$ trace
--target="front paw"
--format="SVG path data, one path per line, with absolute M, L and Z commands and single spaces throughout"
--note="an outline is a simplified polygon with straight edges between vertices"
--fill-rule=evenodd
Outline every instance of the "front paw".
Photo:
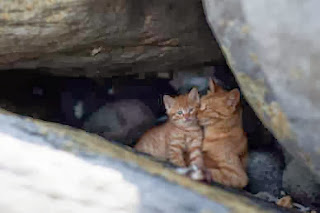
M 177 168 L 176 171 L 178 174 L 187 176 L 191 178 L 192 180 L 201 181 L 205 179 L 205 177 L 203 171 L 198 167 L 194 165 L 191 165 L 193 166 Z
M 196 170 L 198 171 L 192 171 L 190 175 L 190 178 L 193 180 L 200 181 L 204 180 L 205 177 L 204 176 L 203 172 L 200 170 Z
M 191 165 L 193 166 L 190 166 L 191 170 L 190 175 L 189 175 L 191 179 L 198 181 L 201 181 L 205 179 L 205 176 L 203 171 L 202 170 L 202 169 L 195 165 Z

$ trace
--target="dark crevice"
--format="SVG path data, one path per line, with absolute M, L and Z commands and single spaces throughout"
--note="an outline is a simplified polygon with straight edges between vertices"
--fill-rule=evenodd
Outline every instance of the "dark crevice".
M 227 90 L 239 88 L 234 77 L 226 64 L 213 65 L 209 62 L 205 64 L 196 64 L 183 71 L 173 70 L 169 72 L 159 73 L 135 73 L 130 75 L 107 78 L 65 77 L 52 75 L 40 70 L 18 70 L 2 71 L 0 81 L 0 107 L 9 111 L 39 119 L 63 124 L 95 133 L 109 140 L 122 146 L 133 146 L 138 138 L 148 129 L 166 121 L 165 111 L 162 101 L 163 94 L 175 95 L 188 92 L 194 85 L 198 87 L 200 94 L 206 94 L 208 86 L 202 82 L 210 76 L 215 79 L 218 84 Z M 245 190 L 254 194 L 265 190 L 278 198 L 282 189 L 282 176 L 285 164 L 283 149 L 272 135 L 262 124 L 244 98 L 242 97 L 244 129 L 248 136 L 250 154 L 249 159 L 248 174 L 251 179 Z M 198 84 L 192 83 L 194 79 L 198 79 Z M 174 168 L 172 164 L 165 164 L 169 167 Z M 31 131 L 30 134 L 38 134 Z M 137 119 L 142 121 L 137 123 Z

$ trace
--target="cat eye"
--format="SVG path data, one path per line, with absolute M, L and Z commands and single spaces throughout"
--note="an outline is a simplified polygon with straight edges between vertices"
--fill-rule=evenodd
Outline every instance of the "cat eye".
M 189 111 L 189 112 L 193 112 L 194 110 L 194 108 L 190 108 Z
M 178 111 L 177 113 L 178 115 L 182 115 L 184 113 L 182 111 Z

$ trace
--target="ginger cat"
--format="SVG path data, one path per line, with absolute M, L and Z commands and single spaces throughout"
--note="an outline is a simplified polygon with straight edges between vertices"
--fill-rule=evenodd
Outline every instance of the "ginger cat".
M 210 89 L 206 95 L 201 98 L 201 105 L 198 114 L 199 124 L 204 127 L 203 155 L 204 163 L 206 170 L 206 177 L 208 181 L 214 181 L 224 185 L 239 188 L 245 187 L 248 183 L 248 178 L 246 173 L 247 145 L 247 138 L 242 127 L 242 109 L 240 105 L 240 93 L 238 89 L 234 89 L 229 92 L 224 90 L 220 87 L 214 85 L 214 83 L 210 78 Z
M 181 167 L 194 166 L 194 165 L 201 169 L 203 168 L 202 147 L 203 133 L 201 128 L 198 123 L 197 117 L 197 113 L 200 106 L 200 99 L 197 88 L 193 88 L 188 94 L 178 96 L 174 98 L 167 95 L 164 95 L 163 99 L 167 114 L 169 118 L 167 122 L 159 126 L 153 128 L 146 132 L 140 139 L 134 148 L 139 151 L 147 153 L 159 158 L 165 159 L 176 165 Z M 191 174 L 191 178 L 199 180 L 203 178 L 202 171 Z

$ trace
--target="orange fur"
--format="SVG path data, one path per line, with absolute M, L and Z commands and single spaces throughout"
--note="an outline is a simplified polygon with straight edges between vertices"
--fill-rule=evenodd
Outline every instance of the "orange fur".
M 134 148 L 139 151 L 147 153 L 159 158 L 165 159 L 181 167 L 185 167 L 191 165 L 195 165 L 201 168 L 203 167 L 202 148 L 203 133 L 197 119 L 197 112 L 200 105 L 200 98 L 197 89 L 193 88 L 188 94 L 178 96 L 174 98 L 166 95 L 163 98 L 169 120 L 165 124 L 153 128 L 145 133 L 140 139 Z
M 248 182 L 248 178 L 246 173 L 247 145 L 247 138 L 244 133 L 242 126 L 242 110 L 240 104 L 240 94 L 237 88 L 229 92 L 215 86 L 212 80 L 210 80 L 210 90 L 206 95 L 201 98 L 201 105 L 198 114 L 199 123 L 204 127 L 203 156 L 204 160 L 204 164 L 207 169 L 207 179 L 212 180 L 227 186 L 242 188 L 246 186 Z

